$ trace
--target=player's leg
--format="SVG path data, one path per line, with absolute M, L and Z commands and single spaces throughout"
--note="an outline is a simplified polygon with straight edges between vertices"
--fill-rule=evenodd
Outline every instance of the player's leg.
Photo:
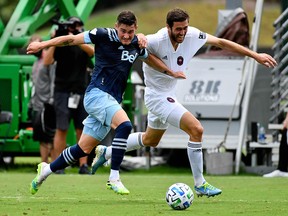
M 59 155 L 57 159 L 50 164 L 42 163 L 38 165 L 38 171 L 37 175 L 34 179 L 31 184 L 30 190 L 32 194 L 36 193 L 43 182 L 51 173 L 64 168 L 78 160 L 80 158 L 88 155 L 95 146 L 99 144 L 109 131 L 111 127 L 104 127 L 102 123 L 106 117 L 106 115 L 103 115 L 103 103 L 98 103 L 98 99 L 103 97 L 97 93 L 101 92 L 96 89 L 94 91 L 92 90 L 86 94 L 84 101 L 85 107 L 89 115 L 83 122 L 84 126 L 83 132 L 79 141 L 79 143 L 66 149 Z M 92 117 L 95 116 L 99 116 L 99 118 Z M 101 121 L 97 119 L 101 118 L 102 117 Z M 100 107 L 96 105 L 99 104 Z
M 198 186 L 202 184 L 205 180 L 203 176 L 203 163 L 202 142 L 202 138 L 203 128 L 199 121 L 189 112 L 187 110 L 182 116 L 180 122 L 180 128 L 186 132 L 189 136 L 187 151 L 188 156 L 193 175 L 195 185 Z
M 121 109 L 116 112 L 112 108 L 108 108 L 106 113 L 115 113 L 112 118 L 111 127 L 116 130 L 115 131 L 115 135 L 113 140 L 112 141 L 112 146 L 111 167 L 109 179 L 107 183 L 107 188 L 114 190 L 117 193 L 122 195 L 129 194 L 129 192 L 122 183 L 120 179 L 120 173 L 119 175 L 120 166 L 123 160 L 127 147 L 127 139 L 132 129 L 132 125 L 126 113 L 123 109 Z
M 203 175 L 203 161 L 202 144 L 202 140 L 203 128 L 200 122 L 190 112 L 186 111 L 181 115 L 180 113 L 181 118 L 180 123 L 180 128 L 186 132 L 189 136 L 187 151 L 191 169 L 193 174 L 195 187 L 194 188 L 198 196 L 202 196 L 205 195 L 209 197 L 221 194 L 222 192 L 221 190 L 209 184 L 205 179 Z M 176 111 L 171 114 L 168 119 L 173 119 L 173 115 L 177 115 Z
M 86 134 L 82 134 L 82 135 L 79 141 L 79 144 L 76 144 L 63 150 L 63 152 L 59 155 L 57 159 L 50 164 L 43 162 L 38 165 L 37 171 L 37 175 L 33 180 L 31 183 L 30 187 L 30 191 L 33 195 L 34 194 L 39 190 L 39 188 L 43 182 L 52 172 L 56 172 L 57 170 L 61 170 L 74 163 L 80 158 L 88 155 L 92 150 L 100 141 L 99 141 L 92 137 Z
M 168 124 L 165 124 L 161 123 L 157 117 L 150 113 L 148 115 L 148 126 L 145 132 L 146 133 L 141 132 L 131 133 L 128 138 L 127 141 L 127 152 L 139 149 L 146 146 L 156 147 L 160 141 L 168 126 Z M 108 147 L 102 145 L 98 145 L 95 151 L 96 156 L 93 160 L 91 167 L 92 167 L 91 172 L 94 175 L 97 170 L 97 169 L 107 162 L 111 157 L 112 153 L 112 146 L 108 146 Z M 161 129 L 155 129 L 157 128 L 155 127 L 159 128 Z

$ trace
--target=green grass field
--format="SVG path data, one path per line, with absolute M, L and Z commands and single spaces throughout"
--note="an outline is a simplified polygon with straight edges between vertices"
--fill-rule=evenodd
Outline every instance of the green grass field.
M 31 215 L 76 216 L 83 215 L 87 216 L 98 215 L 108 216 L 112 215 L 123 216 L 184 215 L 195 215 L 199 216 L 206 215 L 228 216 L 235 215 L 261 216 L 265 215 L 282 216 L 287 215 L 288 211 L 288 187 L 286 178 L 273 178 L 269 179 L 258 176 L 206 176 L 206 180 L 216 186 L 223 190 L 223 194 L 217 197 L 209 198 L 203 197 L 201 198 L 195 197 L 193 204 L 189 209 L 182 211 L 173 210 L 166 204 L 165 197 L 166 191 L 171 184 L 178 182 L 183 182 L 193 187 L 193 181 L 189 169 L 171 169 L 166 167 L 165 169 L 153 168 L 149 171 L 145 170 L 141 170 L 129 172 L 122 172 L 121 177 L 123 182 L 130 191 L 130 195 L 126 196 L 117 195 L 112 191 L 106 189 L 105 184 L 107 180 L 109 172 L 108 168 L 101 169 L 97 175 L 91 176 L 86 176 L 75 174 L 76 167 L 68 170 L 66 175 L 52 175 L 45 181 L 36 195 L 31 195 L 29 191 L 29 184 L 34 177 L 36 172 L 32 171 L 28 171 L 20 173 L 15 170 L 0 173 L 0 216 Z

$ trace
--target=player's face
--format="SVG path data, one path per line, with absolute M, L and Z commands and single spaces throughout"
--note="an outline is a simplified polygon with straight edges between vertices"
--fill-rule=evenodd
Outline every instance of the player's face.
M 136 25 L 131 25 L 131 26 L 123 24 L 118 25 L 117 23 L 115 26 L 116 30 L 117 28 L 118 36 L 120 40 L 123 45 L 129 45 L 134 37 L 137 27 Z
M 174 22 L 172 28 L 168 27 L 168 30 L 171 40 L 177 43 L 182 43 L 184 41 L 186 33 L 187 33 L 189 22 L 188 24 L 188 20 L 186 20 L 182 22 Z

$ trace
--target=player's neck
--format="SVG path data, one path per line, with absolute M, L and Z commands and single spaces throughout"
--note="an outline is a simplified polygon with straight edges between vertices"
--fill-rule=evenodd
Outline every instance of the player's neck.
M 177 50 L 179 43 L 175 41 L 170 39 L 172 45 L 175 51 Z

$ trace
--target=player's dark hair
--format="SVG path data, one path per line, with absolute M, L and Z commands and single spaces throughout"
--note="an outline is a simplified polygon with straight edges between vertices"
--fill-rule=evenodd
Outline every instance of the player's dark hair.
M 182 22 L 186 20 L 188 20 L 189 23 L 189 16 L 187 12 L 179 8 L 175 8 L 175 9 L 170 10 L 167 15 L 166 20 L 166 22 L 170 28 L 172 28 L 175 21 L 176 22 Z
M 137 19 L 135 15 L 132 11 L 124 10 L 126 11 L 122 11 L 118 16 L 117 19 L 117 23 L 119 24 L 123 24 L 131 26 L 132 25 L 137 25 Z

